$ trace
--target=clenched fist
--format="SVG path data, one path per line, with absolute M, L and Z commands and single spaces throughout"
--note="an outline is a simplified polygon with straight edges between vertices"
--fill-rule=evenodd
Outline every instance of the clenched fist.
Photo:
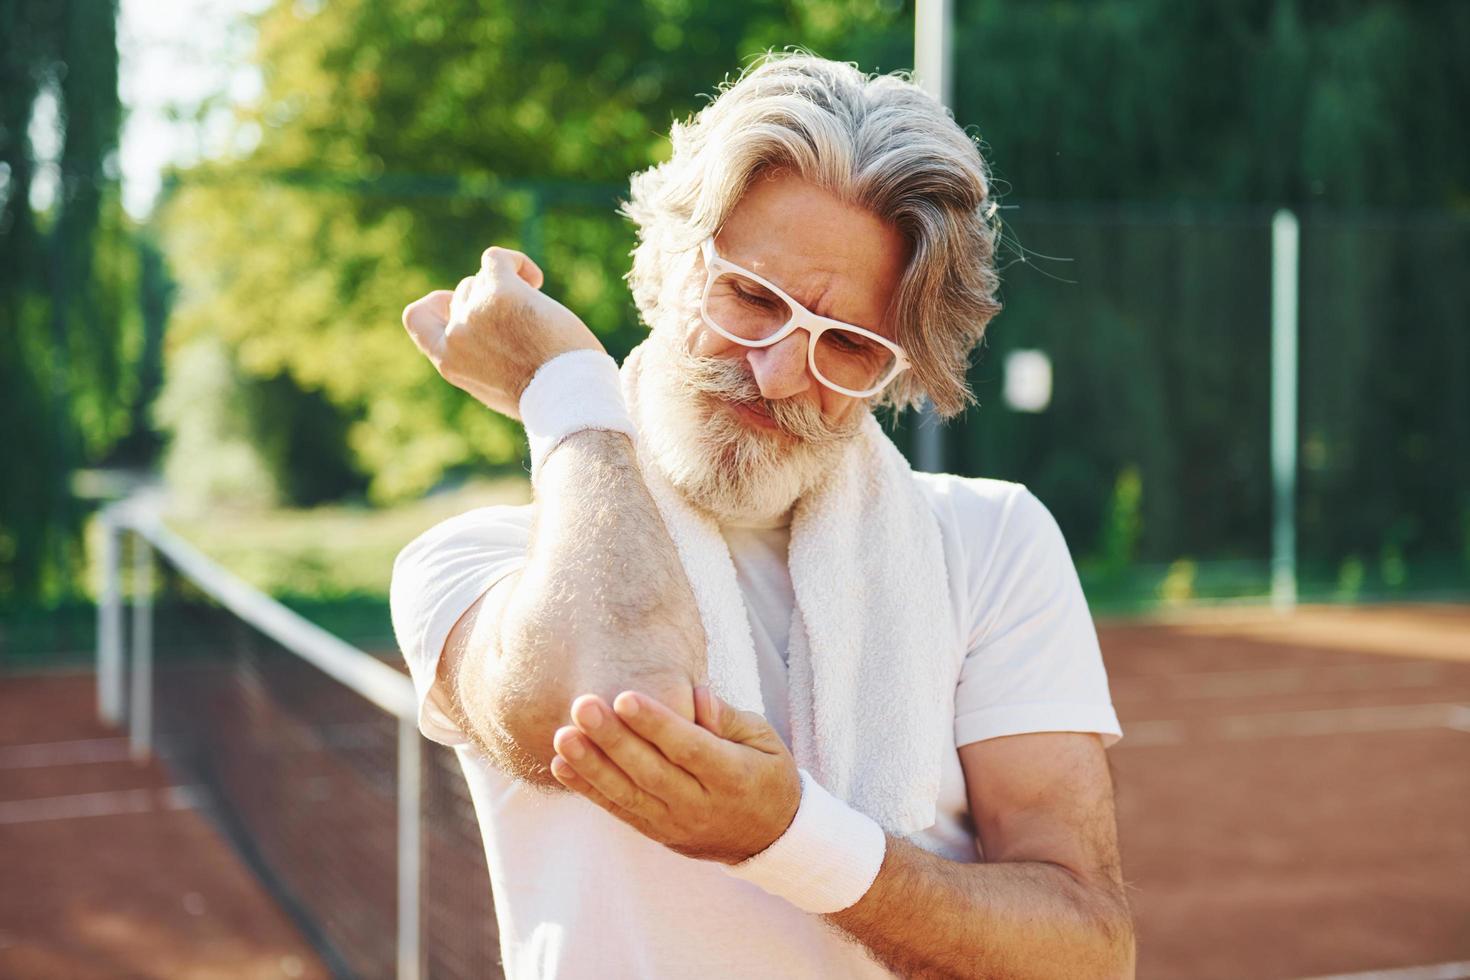
M 604 350 L 601 344 L 575 313 L 540 291 L 545 276 L 530 258 L 519 252 L 493 245 L 484 252 L 479 273 L 462 279 L 455 291 L 437 290 L 406 306 L 401 320 L 415 344 L 445 379 L 496 412 L 518 419 L 519 398 L 538 368 L 555 356 L 576 349 Z

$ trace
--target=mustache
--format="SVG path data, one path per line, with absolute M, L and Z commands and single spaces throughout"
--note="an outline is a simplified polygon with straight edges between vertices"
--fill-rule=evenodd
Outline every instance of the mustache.
M 821 444 L 842 439 L 852 434 L 860 422 L 861 413 L 853 413 L 848 421 L 836 426 L 829 424 L 817 406 L 795 399 L 769 399 L 764 397 L 743 359 L 702 357 L 679 351 L 680 369 L 678 373 L 680 383 L 689 391 L 744 405 L 768 415 L 783 432 L 805 443 Z

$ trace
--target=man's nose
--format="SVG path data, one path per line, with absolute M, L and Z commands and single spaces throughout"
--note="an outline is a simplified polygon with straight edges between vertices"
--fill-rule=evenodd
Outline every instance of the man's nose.
M 749 349 L 747 356 L 755 380 L 764 398 L 772 400 L 787 398 L 803 393 L 817 383 L 808 370 L 807 357 L 808 332 L 796 329 L 792 334 L 770 347 Z

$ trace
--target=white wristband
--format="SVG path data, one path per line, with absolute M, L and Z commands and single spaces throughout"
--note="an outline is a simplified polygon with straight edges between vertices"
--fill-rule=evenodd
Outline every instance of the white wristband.
M 770 847 L 735 866 L 721 866 L 729 875 L 750 882 L 808 912 L 820 915 L 840 911 L 860 901 L 877 877 L 886 853 L 886 836 L 880 824 L 833 796 L 802 768 L 802 798 L 790 827 Z
M 519 411 L 530 446 L 532 479 L 533 483 L 542 462 L 559 443 L 572 433 L 586 429 L 601 429 L 625 433 L 631 439 L 636 438 L 636 430 L 624 404 L 618 367 L 612 357 L 601 351 L 579 349 L 560 354 L 546 362 L 538 369 L 520 397 Z

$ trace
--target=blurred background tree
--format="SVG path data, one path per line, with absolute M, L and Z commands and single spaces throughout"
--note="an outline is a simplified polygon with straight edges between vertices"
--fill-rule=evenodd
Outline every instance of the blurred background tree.
M 654 2 L 578 7 L 574 16 L 556 5 L 435 2 L 276 4 L 259 16 L 256 60 L 266 83 L 260 103 L 241 111 L 239 123 L 260 137 L 250 154 L 181 175 L 162 216 L 183 289 L 169 342 L 180 355 L 193 344 L 222 340 L 247 385 L 274 384 L 273 404 L 296 403 L 297 410 L 276 413 L 277 432 L 256 431 L 276 447 L 262 454 L 275 481 L 274 497 L 304 504 L 366 488 L 373 501 L 388 502 L 418 495 L 457 469 L 520 462 L 519 429 L 444 384 L 405 340 L 397 315 L 411 299 L 473 273 L 489 243 L 510 244 L 530 251 L 548 273 L 547 289 L 580 313 L 618 355 L 637 343 L 638 319 L 620 279 L 633 243 L 631 230 L 612 213 L 629 174 L 661 158 L 670 119 L 688 112 L 752 51 L 794 39 L 822 42 L 869 24 L 890 26 L 897 13 L 859 4 Z M 302 441 L 331 476 L 303 485 L 292 477 Z M 217 398 L 234 398 L 229 388 L 216 386 Z M 191 421 L 170 415 L 170 428 Z
M 404 343 L 391 312 L 429 288 L 452 288 L 489 242 L 508 242 L 534 251 L 552 276 L 549 285 L 621 354 L 640 332 L 620 282 L 632 234 L 609 213 L 629 174 L 662 158 L 669 119 L 695 111 L 719 80 L 765 47 L 794 42 L 880 69 L 907 64 L 912 10 L 899 4 L 653 2 L 564 10 L 555 5 L 403 2 L 277 3 L 259 17 L 256 62 L 265 80 L 264 96 L 238 119 L 260 141 L 250 154 L 185 175 L 165 217 L 186 293 L 171 340 L 179 349 L 203 334 L 223 339 L 249 381 L 282 378 L 278 398 L 300 396 L 298 412 L 281 412 L 280 450 L 269 453 L 279 496 L 303 503 L 342 495 L 364 481 L 379 502 L 413 496 L 457 468 L 515 461 L 520 451 L 515 429 L 439 382 Z M 1294 3 L 993 3 L 959 4 L 956 47 L 985 54 L 960 62 L 957 115 L 982 122 L 1003 185 L 1025 200 L 1138 200 L 1401 205 L 1443 203 L 1462 193 L 1466 145 L 1452 146 L 1456 84 L 1465 75 L 1436 10 L 1360 3 L 1318 9 L 1310 22 Z M 293 439 L 316 443 L 325 477 L 285 494 Z M 1429 134 L 1425 170 L 1408 167 L 1399 147 L 1413 131 Z M 326 438 L 315 426 L 346 430 L 346 442 Z
M 71 481 L 76 467 L 106 458 L 132 426 L 140 394 L 141 312 L 137 305 L 138 262 L 130 242 L 136 231 L 118 199 L 116 150 L 120 118 L 115 4 L 105 0 L 83 3 L 7 0 L 0 4 L 0 442 L 0 597 L 50 601 L 73 590 L 81 556 L 77 534 L 85 510 L 72 498 Z

